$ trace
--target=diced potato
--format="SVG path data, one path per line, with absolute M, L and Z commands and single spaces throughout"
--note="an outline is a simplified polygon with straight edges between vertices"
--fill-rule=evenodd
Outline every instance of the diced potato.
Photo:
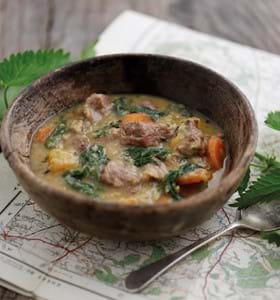
M 59 149 L 53 149 L 49 151 L 48 158 L 48 167 L 51 172 L 61 172 L 70 169 L 76 168 L 79 166 L 78 157 L 77 157 L 71 152 Z

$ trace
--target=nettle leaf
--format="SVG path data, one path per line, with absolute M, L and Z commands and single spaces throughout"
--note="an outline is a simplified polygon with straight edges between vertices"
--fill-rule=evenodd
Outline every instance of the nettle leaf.
M 18 94 L 20 93 L 23 88 L 24 87 L 10 87 L 7 92 L 7 101 L 8 105 L 10 105 Z M 4 90 L 0 90 L 0 123 L 3 118 L 4 114 L 6 110 L 6 108 L 4 100 Z
M 47 149 L 51 149 L 56 148 L 60 141 L 62 137 L 66 130 L 66 124 L 65 120 L 61 120 L 59 123 L 50 135 L 46 140 L 45 142 L 45 146 Z
M 98 39 L 88 45 L 84 48 L 82 50 L 80 54 L 81 59 L 87 59 L 92 58 L 96 56 L 96 49 L 95 49 L 97 42 L 98 44 Z
M 114 101 L 113 106 L 114 109 L 117 114 L 122 116 L 126 114 L 129 110 L 130 105 L 130 101 L 126 98 L 122 96 L 121 96 Z
M 98 138 L 103 137 L 109 134 L 110 130 L 113 128 L 119 128 L 120 126 L 120 120 L 116 121 L 113 121 L 106 125 L 94 131 L 93 136 L 94 138 Z
M 267 117 L 265 121 L 265 124 L 271 128 L 277 130 L 279 130 L 280 132 L 280 111 L 276 111 L 274 112 L 270 112 Z
M 57 68 L 70 62 L 70 53 L 66 53 L 61 49 L 57 50 L 51 49 L 47 49 L 43 50 L 39 50 L 35 52 L 31 50 L 22 53 L 12 54 L 9 58 L 5 58 L 0 64 L 0 80 L 5 87 L 16 86 L 23 86 L 31 84 L 34 80 Z
M 84 182 L 80 179 L 72 175 L 73 173 L 71 172 L 67 172 L 69 173 L 65 173 L 64 176 L 65 181 L 72 189 L 81 193 L 83 193 L 90 196 L 97 197 L 98 195 L 98 188 L 97 186 L 87 182 Z
M 140 167 L 150 163 L 156 164 L 158 163 L 158 159 L 163 160 L 165 160 L 168 154 L 168 150 L 162 147 L 131 147 L 126 150 L 126 154 L 130 156 L 133 160 L 135 166 Z
M 168 112 L 158 111 L 156 109 L 152 109 L 144 106 L 138 105 L 131 105 L 131 101 L 125 97 L 121 96 L 114 101 L 114 110 L 115 110 L 117 114 L 122 116 L 128 113 L 140 113 L 138 112 L 144 113 L 148 115 L 155 121 L 159 119 L 161 117 L 168 114 Z
M 238 198 L 236 203 L 231 206 L 238 206 L 240 209 L 248 207 L 259 202 L 267 202 L 275 200 L 280 198 L 280 168 L 274 168 L 276 167 L 270 169 L 265 173 L 258 177 L 256 181 L 253 181 L 248 190 L 241 194 L 239 198 Z
M 258 169 L 262 172 L 265 172 L 268 171 L 271 167 L 280 168 L 280 162 L 278 161 L 277 160 L 275 155 L 263 155 L 257 152 L 255 153 L 255 157 L 258 161 L 258 163 L 256 164 L 254 163 L 250 165 L 257 169 Z
M 268 232 L 263 232 L 261 233 L 261 237 L 266 240 L 270 243 L 275 243 L 279 248 L 280 246 L 280 230 L 274 230 L 276 231 Z

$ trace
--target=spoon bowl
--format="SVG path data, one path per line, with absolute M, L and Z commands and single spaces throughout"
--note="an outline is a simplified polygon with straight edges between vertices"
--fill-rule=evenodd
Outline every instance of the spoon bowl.
M 259 203 L 242 210 L 241 211 L 241 219 L 240 221 L 247 225 L 251 227 L 250 229 L 257 231 L 271 231 L 280 228 L 280 200 L 275 200 L 268 203 Z

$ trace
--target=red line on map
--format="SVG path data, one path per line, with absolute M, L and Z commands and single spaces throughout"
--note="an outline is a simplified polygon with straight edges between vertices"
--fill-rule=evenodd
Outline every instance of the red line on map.
M 208 282 L 208 277 L 209 277 L 211 273 L 215 268 L 221 261 L 223 256 L 230 245 L 234 237 L 234 234 L 232 233 L 228 242 L 220 254 L 217 260 L 210 268 L 206 274 L 204 281 L 203 288 L 202 287 L 203 296 L 204 300 L 207 300 L 206 290 Z M 222 210 L 229 224 L 230 224 L 230 220 L 228 215 L 224 209 L 222 207 Z
M 52 261 L 52 263 L 55 263 L 59 261 L 60 260 L 61 260 L 70 254 L 75 252 L 77 250 L 81 248 L 89 242 L 92 238 L 91 236 L 90 238 L 86 240 L 86 241 L 72 249 L 66 249 L 66 252 L 61 256 Z
M 2 233 L 0 233 L 0 234 L 4 239 L 5 241 L 8 238 L 21 239 L 29 241 L 38 241 L 51 246 L 59 248 L 66 250 L 67 250 L 67 248 L 61 245 L 52 243 L 39 238 L 32 238 L 24 236 L 21 236 L 13 235 L 6 233 L 2 228 Z
M 89 242 L 92 238 L 92 237 L 89 238 L 85 241 L 72 249 L 70 249 L 66 247 L 59 244 L 55 244 L 44 240 L 39 238 L 32 238 L 25 236 L 20 236 L 8 234 L 4 229 L 2 229 L 2 233 L 0 233 L 0 237 L 1 235 L 6 241 L 8 238 L 15 239 L 20 239 L 28 241 L 38 241 L 53 247 L 56 247 L 62 249 L 66 251 L 64 254 L 51 262 L 52 263 L 56 262 L 64 258 L 70 254 L 74 254 L 75 251 L 81 248 Z
M 219 256 L 217 260 L 209 270 L 206 274 L 203 287 L 203 294 L 204 300 L 207 300 L 206 290 L 208 282 L 208 278 L 211 273 L 215 268 L 221 261 L 223 256 L 230 245 L 233 239 L 233 235 L 232 235 L 228 242 Z

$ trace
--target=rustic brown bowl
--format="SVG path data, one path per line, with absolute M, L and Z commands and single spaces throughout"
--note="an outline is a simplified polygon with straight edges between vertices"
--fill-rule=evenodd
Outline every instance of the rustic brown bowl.
M 257 127 L 253 110 L 245 96 L 231 83 L 220 75 L 204 67 L 192 62 L 164 56 L 152 55 L 125 55 L 105 56 L 73 64 L 57 70 L 38 80 L 34 84 L 23 91 L 16 99 L 6 115 L 2 125 L 1 138 L 1 143 L 4 154 L 22 186 L 37 203 L 44 209 L 62 222 L 77 230 L 104 238 L 132 240 L 148 240 L 166 238 L 183 233 L 187 228 L 196 226 L 212 216 L 227 200 L 235 191 L 245 172 L 254 154 L 257 138 Z M 215 121 L 224 129 L 226 141 L 229 147 L 230 160 L 226 174 L 218 186 L 183 200 L 169 205 L 145 206 L 127 206 L 122 204 L 106 203 L 99 203 L 86 196 L 76 194 L 57 188 L 38 178 L 32 171 L 30 167 L 30 147 L 32 136 L 38 126 L 47 119 L 55 114 L 80 102 L 94 92 L 111 94 L 130 93 L 152 94 L 169 98 L 177 102 L 184 103 L 202 112 Z

